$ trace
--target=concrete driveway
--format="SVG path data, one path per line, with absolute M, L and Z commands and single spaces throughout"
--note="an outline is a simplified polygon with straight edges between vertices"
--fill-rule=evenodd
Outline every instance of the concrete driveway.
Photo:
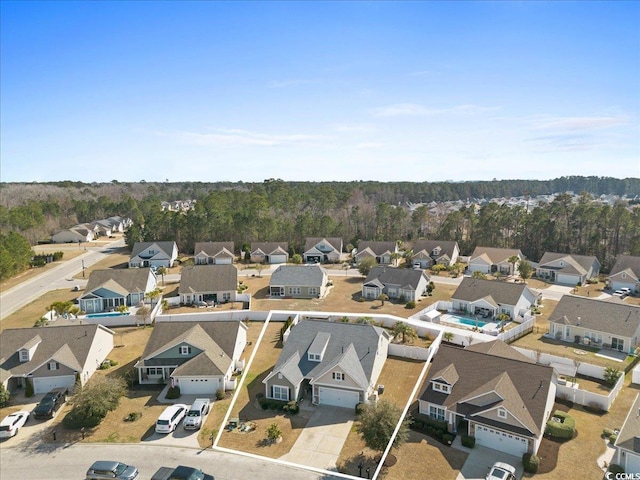
M 498 451 L 481 446 L 476 445 L 470 452 L 464 465 L 456 480 L 484 480 L 492 465 L 497 462 L 501 462 L 509 464 L 516 468 L 516 478 L 522 478 L 523 470 L 522 459 L 514 456 L 508 455 Z
M 279 458 L 293 463 L 310 466 L 327 470 L 336 470 L 336 463 L 341 450 L 351 429 L 355 416 L 354 409 L 341 408 L 326 406 L 318 406 L 306 426 L 289 453 Z

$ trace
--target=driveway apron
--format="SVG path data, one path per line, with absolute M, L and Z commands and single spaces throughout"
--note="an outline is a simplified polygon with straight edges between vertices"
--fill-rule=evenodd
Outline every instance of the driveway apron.
M 478 445 L 476 445 L 471 451 L 464 464 L 463 467 L 456 480 L 484 480 L 492 465 L 497 462 L 501 462 L 509 464 L 516 468 L 516 478 L 521 478 L 523 472 L 522 463 L 522 459 L 520 458 Z
M 355 416 L 353 409 L 324 406 L 318 406 L 306 426 L 289 452 L 280 458 L 290 462 L 330 470 L 336 470 L 336 464 L 341 450 L 351 429 Z

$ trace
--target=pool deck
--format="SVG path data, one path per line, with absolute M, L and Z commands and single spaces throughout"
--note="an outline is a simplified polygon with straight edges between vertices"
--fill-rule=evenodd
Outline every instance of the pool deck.
M 487 322 L 480 320 L 476 320 L 470 317 L 463 317 L 460 315 L 456 315 L 447 313 L 440 316 L 440 323 L 443 323 L 462 328 L 473 330 L 476 324 L 479 331 L 486 334 L 493 335 L 499 334 L 500 324 L 495 322 Z M 474 322 L 474 324 L 468 324 L 458 321 L 458 318 L 464 318 L 470 322 Z

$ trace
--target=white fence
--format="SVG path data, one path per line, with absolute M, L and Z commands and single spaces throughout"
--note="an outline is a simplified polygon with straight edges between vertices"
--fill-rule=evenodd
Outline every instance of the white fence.
M 633 368 L 632 373 L 632 383 L 636 384 L 640 384 L 640 364 L 637 365 L 637 366 Z
M 622 388 L 624 383 L 624 376 L 622 375 L 618 380 L 615 386 L 608 395 L 603 395 L 566 385 L 557 385 L 556 397 L 568 400 L 583 406 L 593 407 L 592 408 L 596 407 L 608 412 L 613 402 Z
M 418 360 L 426 360 L 429 358 L 430 350 L 429 348 L 410 346 L 411 345 L 393 344 L 389 344 L 388 355 Z
M 537 363 L 544 365 L 564 365 L 568 368 L 576 368 L 578 374 L 579 374 L 599 379 L 604 379 L 605 367 L 603 367 L 565 357 L 558 356 L 546 353 L 538 352 L 518 347 L 513 347 L 518 351 Z
M 512 341 L 525 335 L 532 330 L 535 325 L 535 317 L 529 317 L 528 319 L 514 327 L 504 331 L 496 337 L 506 343 L 508 343 Z

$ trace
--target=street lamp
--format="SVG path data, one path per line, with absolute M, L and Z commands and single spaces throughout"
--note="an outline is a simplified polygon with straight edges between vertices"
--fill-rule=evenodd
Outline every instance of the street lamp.
M 85 270 L 84 259 L 80 260 L 82 261 L 82 273 L 84 279 L 85 277 Z

